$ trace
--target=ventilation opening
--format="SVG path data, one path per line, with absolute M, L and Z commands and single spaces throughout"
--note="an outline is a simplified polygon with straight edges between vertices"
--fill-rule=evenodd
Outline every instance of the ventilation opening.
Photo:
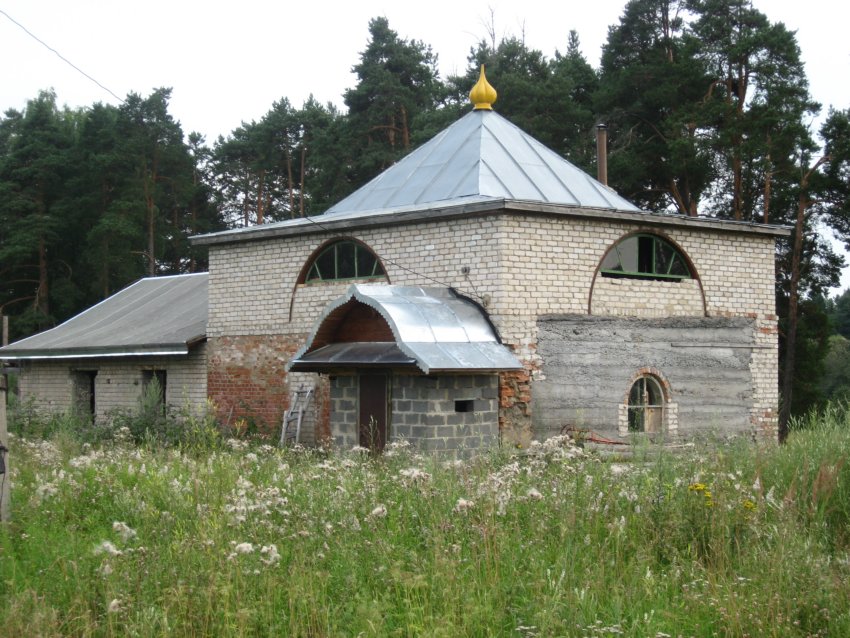
M 474 400 L 470 399 L 466 400 L 455 400 L 455 412 L 461 413 L 474 412 Z

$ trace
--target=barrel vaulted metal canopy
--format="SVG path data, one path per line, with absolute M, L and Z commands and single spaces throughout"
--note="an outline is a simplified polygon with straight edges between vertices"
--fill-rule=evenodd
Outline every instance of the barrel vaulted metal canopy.
M 429 288 L 406 286 L 353 284 L 345 294 L 327 306 L 316 323 L 307 343 L 296 355 L 288 367 L 295 371 L 318 371 L 341 367 L 380 366 L 416 366 L 426 374 L 438 372 L 479 372 L 522 369 L 522 365 L 508 349 L 501 344 L 485 312 L 479 306 L 448 288 Z M 354 301 L 371 307 L 386 321 L 396 342 L 323 343 L 319 336 L 324 324 L 344 306 Z
M 20 360 L 155 355 L 185 355 L 192 344 L 205 338 L 208 312 L 208 273 L 182 275 L 148 278 L 140 280 L 85 311 L 54 328 L 0 348 L 0 359 Z

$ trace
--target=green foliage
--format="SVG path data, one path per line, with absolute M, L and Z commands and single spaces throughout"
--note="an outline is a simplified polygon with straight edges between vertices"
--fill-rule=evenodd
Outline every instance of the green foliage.
M 390 27 L 386 18 L 375 18 L 369 21 L 370 38 L 366 48 L 360 55 L 360 61 L 352 68 L 358 77 L 358 84 L 352 89 L 345 90 L 344 101 L 348 108 L 349 158 L 349 178 L 354 187 L 358 187 L 379 173 L 412 149 L 411 142 L 414 131 L 414 123 L 419 115 L 433 109 L 436 103 L 438 76 L 436 68 L 436 57 L 428 46 L 419 41 L 400 38 Z
M 827 401 L 847 401 L 850 397 L 850 341 L 841 334 L 830 335 L 828 344 L 829 348 L 826 356 L 823 361 L 824 373 L 820 381 L 820 392 Z
M 204 155 L 197 137 L 190 136 L 191 148 L 184 140 L 181 128 L 168 113 L 169 89 L 158 89 L 145 98 L 131 93 L 120 108 L 98 104 L 75 111 L 57 109 L 55 94 L 43 92 L 23 112 L 9 111 L 0 122 L 0 224 L 5 230 L 0 236 L 0 271 L 4 285 L 0 289 L 0 308 L 10 316 L 13 340 L 70 317 L 144 275 L 194 271 L 205 267 L 205 255 L 188 249 L 186 236 L 223 227 L 202 174 Z
M 13 524 L 0 527 L 0 574 L 0 622 L 6 635 L 217 635 L 367 635 L 476 635 L 571 636 L 846 635 L 850 627 L 850 570 L 846 558 L 850 543 L 850 467 L 845 461 L 850 442 L 847 412 L 833 409 L 792 434 L 787 446 L 762 448 L 744 442 L 672 456 L 654 448 L 636 450 L 634 460 L 612 463 L 580 452 L 560 438 L 512 456 L 506 450 L 465 462 L 442 463 L 392 443 L 381 457 L 353 451 L 327 455 L 232 442 L 225 449 L 195 454 L 119 441 L 92 448 L 53 439 L 14 438 Z
M 796 363 L 794 373 L 794 391 L 792 397 L 791 414 L 799 416 L 807 413 L 816 406 L 821 404 L 826 397 L 822 392 L 822 379 L 825 361 L 830 349 L 830 337 L 832 330 L 823 305 L 819 300 L 802 300 L 799 306 L 796 346 Z M 787 319 L 783 317 L 780 321 L 780 367 L 785 365 L 786 349 Z
M 850 289 L 843 292 L 834 299 L 828 300 L 826 308 L 831 324 L 836 333 L 850 340 Z

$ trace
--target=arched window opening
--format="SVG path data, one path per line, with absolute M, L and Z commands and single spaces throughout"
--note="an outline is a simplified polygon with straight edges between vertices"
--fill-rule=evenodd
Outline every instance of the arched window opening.
M 357 242 L 349 240 L 342 240 L 329 245 L 316 256 L 309 268 L 305 277 L 305 283 L 361 279 L 386 279 L 386 274 L 376 255 L 365 246 Z
M 657 433 L 663 430 L 664 395 L 658 380 L 651 376 L 642 376 L 635 381 L 630 390 L 628 402 L 628 431 L 633 432 Z
M 679 280 L 693 278 L 686 258 L 671 243 L 658 236 L 646 234 L 638 234 L 626 238 L 616 244 L 603 259 L 601 266 L 602 275 L 607 277 L 640 278 L 663 280 Z

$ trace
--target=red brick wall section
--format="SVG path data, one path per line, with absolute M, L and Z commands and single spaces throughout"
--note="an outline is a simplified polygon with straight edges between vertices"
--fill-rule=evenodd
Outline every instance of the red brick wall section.
M 499 376 L 499 429 L 503 444 L 513 447 L 525 447 L 530 443 L 532 436 L 531 401 L 531 377 L 528 370 L 502 372 Z
M 238 420 L 242 419 L 248 427 L 254 427 L 261 432 L 273 437 L 279 435 L 283 415 L 289 404 L 290 394 L 285 366 L 304 341 L 304 337 L 282 336 L 233 336 L 212 338 L 208 342 L 208 394 L 215 404 L 219 421 L 224 427 L 235 428 Z
M 330 410 L 331 406 L 330 395 L 330 385 L 328 375 L 322 375 L 317 384 L 315 391 L 316 410 L 317 420 L 315 437 L 317 443 L 323 446 L 328 446 L 332 444 L 332 439 L 330 423 Z

